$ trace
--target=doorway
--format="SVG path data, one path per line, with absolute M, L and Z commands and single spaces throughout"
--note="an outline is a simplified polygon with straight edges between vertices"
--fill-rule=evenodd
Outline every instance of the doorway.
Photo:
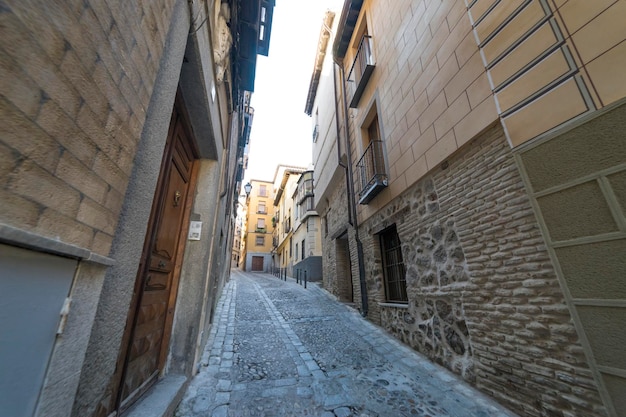
M 349 247 L 348 234 L 346 232 L 335 240 L 336 260 L 336 273 L 338 289 L 338 296 L 340 301 L 348 303 L 353 303 L 353 284 L 351 266 L 350 252 Z
M 195 177 L 194 162 L 198 155 L 193 142 L 188 123 L 184 115 L 182 99 L 177 96 L 166 143 L 143 251 L 135 286 L 135 298 L 129 316 L 129 322 L 124 340 L 126 350 L 122 352 L 122 371 L 117 394 L 117 411 L 122 412 L 135 402 L 142 394 L 156 382 L 164 366 L 171 331 L 183 253 L 185 245 L 193 192 L 195 187 Z
M 261 256 L 252 256 L 252 258 L 251 271 L 262 272 L 264 269 L 264 258 Z

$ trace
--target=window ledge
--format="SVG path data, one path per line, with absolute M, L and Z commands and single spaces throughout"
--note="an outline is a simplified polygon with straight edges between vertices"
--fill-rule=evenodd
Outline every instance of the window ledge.
M 377 303 L 381 307 L 397 308 L 404 309 L 408 309 L 408 302 L 407 304 L 388 302 Z
M 115 265 L 115 260 L 78 246 L 53 239 L 31 232 L 0 223 L 0 243 L 5 243 L 11 245 L 20 246 L 28 249 L 81 260 L 82 261 L 91 262 L 107 266 Z

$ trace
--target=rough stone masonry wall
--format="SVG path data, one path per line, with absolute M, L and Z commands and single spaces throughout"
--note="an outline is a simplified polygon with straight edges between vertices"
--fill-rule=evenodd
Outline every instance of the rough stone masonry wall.
M 515 163 L 500 126 L 496 126 L 474 140 L 448 162 L 449 166 L 422 180 L 363 225 L 372 234 L 393 223 L 397 226 L 407 273 L 409 308 L 380 307 L 380 324 L 417 350 L 458 373 L 482 390 L 524 416 L 604 416 L 605 412 L 585 357 Z M 366 252 L 368 284 L 372 300 L 383 301 L 384 291 L 379 251 L 376 236 L 371 237 Z
M 329 188 L 334 185 L 334 189 L 331 193 L 328 199 L 328 208 L 322 221 L 327 223 L 322 225 L 321 237 L 322 241 L 322 275 L 323 287 L 333 295 L 339 296 L 341 284 L 340 277 L 337 276 L 337 258 L 335 237 L 343 231 L 348 226 L 348 210 L 346 197 L 346 187 L 345 176 L 342 175 L 334 184 L 329 184 Z
M 470 346 L 468 329 L 463 315 L 462 290 L 469 279 L 463 253 L 455 229 L 453 220 L 441 216 L 438 198 L 432 178 L 427 178 L 399 197 L 366 223 L 368 240 L 364 238 L 365 264 L 370 292 L 370 319 L 377 322 L 401 340 L 427 356 L 432 360 L 458 373 L 470 382 L 474 382 L 472 354 Z M 396 225 L 402 246 L 403 258 L 406 270 L 408 305 L 385 305 L 385 292 L 381 256 L 377 234 L 392 224 Z
M 67 2 L 41 2 L 10 0 L 0 5 L 0 48 L 2 75 L 0 82 L 0 119 L 3 123 L 3 133 L 0 139 L 0 222 L 107 255 L 110 248 L 158 69 L 174 0 L 144 2 L 139 6 L 135 2 L 90 0 Z

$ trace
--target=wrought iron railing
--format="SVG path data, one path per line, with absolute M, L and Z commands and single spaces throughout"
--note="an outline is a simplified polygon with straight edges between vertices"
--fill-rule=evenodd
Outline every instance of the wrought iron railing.
M 368 35 L 364 35 L 361 40 L 354 60 L 348 75 L 348 80 L 353 86 L 353 95 L 351 99 L 350 106 L 352 108 L 356 108 L 367 83 L 375 66 L 374 57 L 372 51 L 372 38 Z
M 388 179 L 385 167 L 383 149 L 383 141 L 377 140 L 370 143 L 361 157 L 356 166 L 360 188 L 359 192 L 359 203 L 364 204 L 368 202 L 386 186 Z

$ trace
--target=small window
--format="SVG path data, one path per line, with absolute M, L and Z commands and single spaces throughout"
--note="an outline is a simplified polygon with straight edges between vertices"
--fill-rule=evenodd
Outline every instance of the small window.
M 265 242 L 265 236 L 261 236 L 256 236 L 255 243 L 256 246 L 264 246 Z
M 301 259 L 304 260 L 305 256 L 305 241 L 303 238 L 301 245 Z
M 313 141 L 314 143 L 318 141 L 317 140 L 319 136 L 319 109 L 316 109 L 314 118 L 314 122 L 313 137 Z
M 257 213 L 264 214 L 266 214 L 266 207 L 265 202 L 261 201 L 258 204 Z
M 296 259 L 297 261 L 297 256 L 299 252 L 298 247 L 298 243 L 296 243 L 295 246 Z
M 263 197 L 267 197 L 267 186 L 265 184 L 261 184 L 259 187 L 259 196 Z
M 408 303 L 406 284 L 406 277 L 401 248 L 401 244 L 395 224 L 379 234 L 386 293 L 386 298 L 388 302 Z

